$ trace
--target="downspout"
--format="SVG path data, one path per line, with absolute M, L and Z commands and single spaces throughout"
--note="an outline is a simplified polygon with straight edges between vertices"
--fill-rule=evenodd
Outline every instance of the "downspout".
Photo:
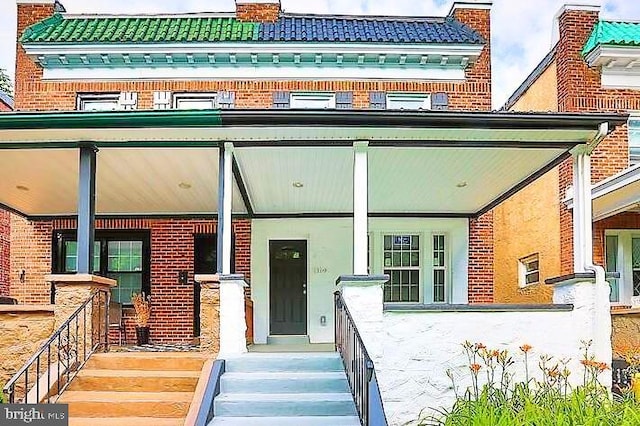
M 591 271 L 595 273 L 596 278 L 596 282 L 606 282 L 605 270 L 602 266 L 593 264 L 593 233 L 592 229 L 593 225 L 592 213 L 591 174 L 591 170 L 589 157 L 595 149 L 609 133 L 609 126 L 607 122 L 604 122 L 599 125 L 598 132 L 594 138 L 588 143 L 584 155 L 580 156 L 578 161 L 582 161 L 584 163 L 582 167 L 582 176 L 580 176 L 583 180 L 581 186 L 589 202 L 585 204 L 588 208 L 584 213 L 585 219 L 585 226 L 591 227 L 591 237 L 590 241 L 584 241 L 585 245 L 589 245 L 589 249 L 583 253 L 589 255 L 584 257 L 583 262 L 584 271 Z

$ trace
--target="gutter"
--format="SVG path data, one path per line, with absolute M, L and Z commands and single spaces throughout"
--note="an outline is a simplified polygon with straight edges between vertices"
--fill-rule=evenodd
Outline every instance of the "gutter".
M 228 127 L 236 126 L 295 127 L 307 126 L 330 127 L 378 127 L 478 129 L 523 130 L 540 130 L 555 129 L 584 131 L 593 130 L 605 122 L 610 130 L 627 122 L 628 114 L 540 113 L 431 111 L 321 110 L 296 110 L 258 109 L 254 110 L 177 110 L 92 112 L 84 111 L 58 112 L 17 112 L 0 114 L 0 130 L 72 129 L 157 128 L 201 128 L 221 126 Z M 589 146 L 597 144 L 595 138 Z

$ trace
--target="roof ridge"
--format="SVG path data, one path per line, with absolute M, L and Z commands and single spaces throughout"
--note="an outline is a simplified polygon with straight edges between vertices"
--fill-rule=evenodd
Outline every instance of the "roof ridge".
M 63 18 L 68 20 L 73 19 L 152 19 L 165 18 L 169 19 L 192 18 L 234 18 L 236 17 L 234 12 L 187 12 L 183 13 L 150 13 L 128 14 L 61 14 Z
M 280 15 L 281 17 L 288 18 L 310 18 L 333 19 L 358 20 L 388 20 L 397 21 L 420 22 L 444 22 L 447 17 L 445 16 L 417 16 L 395 15 L 370 15 L 356 14 L 352 15 L 348 14 L 321 14 L 299 13 L 289 13 L 285 12 Z

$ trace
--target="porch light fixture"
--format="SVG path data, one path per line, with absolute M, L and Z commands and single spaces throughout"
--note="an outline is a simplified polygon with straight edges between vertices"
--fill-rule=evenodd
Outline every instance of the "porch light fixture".
M 297 181 L 295 182 L 293 182 L 292 186 L 295 188 L 301 188 L 305 185 L 301 182 Z
M 191 188 L 192 186 L 191 184 L 183 182 L 182 182 L 178 184 L 178 187 L 182 189 L 187 190 Z
M 30 190 L 29 188 L 23 185 L 18 185 L 17 184 L 16 189 L 21 191 L 25 191 L 25 192 Z
M 461 181 L 463 182 L 459 182 L 456 186 L 459 188 L 463 188 L 467 186 L 469 184 L 465 181 Z

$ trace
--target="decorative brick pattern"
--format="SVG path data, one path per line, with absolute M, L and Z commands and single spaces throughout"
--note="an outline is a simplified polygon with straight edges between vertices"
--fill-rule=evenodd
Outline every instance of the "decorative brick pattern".
M 159 343 L 177 343 L 190 342 L 193 336 L 193 306 L 194 302 L 193 271 L 193 235 L 197 233 L 216 233 L 216 220 L 174 219 L 98 219 L 96 225 L 96 229 L 114 229 L 151 230 L 151 292 L 152 296 L 151 341 Z M 76 219 L 61 219 L 50 221 L 29 222 L 13 215 L 12 226 L 12 239 L 13 255 L 11 259 L 12 270 L 17 271 L 24 269 L 26 273 L 24 283 L 20 282 L 18 272 L 11 276 L 11 295 L 18 298 L 22 303 L 48 303 L 50 299 L 50 285 L 44 281 L 44 275 L 51 272 L 52 232 L 59 229 L 76 229 Z M 250 240 L 251 222 L 243 219 L 233 221 L 233 227 L 236 238 L 236 272 L 243 274 L 250 281 Z M 132 342 L 135 337 L 135 326 L 132 309 L 126 308 L 124 312 L 127 339 Z M 178 284 L 178 271 L 189 271 L 189 282 L 186 286 Z M 116 340 L 115 329 L 111 336 Z
M 239 21 L 248 22 L 269 22 L 273 23 L 277 21 L 281 10 L 280 4 L 277 0 L 272 3 L 248 3 L 236 4 L 236 17 Z
M 470 219 L 469 224 L 469 246 L 468 291 L 469 303 L 493 303 L 494 288 L 493 283 L 494 275 L 493 271 L 494 265 L 493 236 L 493 210 L 475 219 Z

